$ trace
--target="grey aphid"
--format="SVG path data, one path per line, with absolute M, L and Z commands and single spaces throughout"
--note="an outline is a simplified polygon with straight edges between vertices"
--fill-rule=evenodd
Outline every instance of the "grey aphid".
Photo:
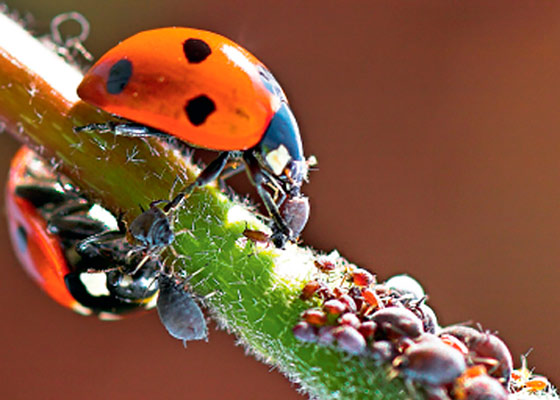
M 207 340 L 207 327 L 205 318 L 203 312 L 190 294 L 185 289 L 182 284 L 178 284 L 171 278 L 161 273 L 158 280 L 160 291 L 158 296 L 157 305 L 158 314 L 161 321 L 171 336 L 183 341 L 186 347 L 186 342 L 190 340 Z

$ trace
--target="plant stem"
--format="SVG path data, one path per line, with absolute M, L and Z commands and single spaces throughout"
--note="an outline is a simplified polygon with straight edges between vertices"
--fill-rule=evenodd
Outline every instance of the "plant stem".
M 349 356 L 341 351 L 296 341 L 291 331 L 300 314 L 310 304 L 298 299 L 302 287 L 316 272 L 313 251 L 290 244 L 283 250 L 246 241 L 242 234 L 246 226 L 261 230 L 268 229 L 248 207 L 227 196 L 214 187 L 206 187 L 195 192 L 179 212 L 175 231 L 189 230 L 178 237 L 173 245 L 179 259 L 166 254 L 166 262 L 173 263 L 176 270 L 191 276 L 190 283 L 195 294 L 203 296 L 213 293 L 205 302 L 210 313 L 222 327 L 235 334 L 255 357 L 281 370 L 313 397 L 324 399 L 357 399 L 370 398 L 397 399 L 410 397 L 399 379 L 389 381 L 385 370 L 376 366 L 371 359 Z M 73 132 L 73 127 L 107 120 L 110 116 L 79 101 L 74 91 L 81 78 L 80 72 L 50 51 L 6 16 L 0 16 L 0 123 L 19 140 L 34 149 L 62 173 L 67 176 L 91 198 L 129 221 L 140 212 L 139 205 L 147 206 L 152 200 L 169 199 L 176 177 L 180 177 L 184 184 L 199 171 L 186 156 L 172 146 L 155 139 L 140 140 L 99 133 Z

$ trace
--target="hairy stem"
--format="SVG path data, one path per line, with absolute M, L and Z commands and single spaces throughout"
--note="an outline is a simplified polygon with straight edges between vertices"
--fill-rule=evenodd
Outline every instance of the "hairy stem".
M 196 191 L 179 212 L 175 230 L 187 232 L 177 237 L 174 246 L 178 259 L 166 254 L 168 263 L 173 263 L 175 269 L 192 276 L 190 282 L 194 292 L 202 296 L 215 293 L 204 302 L 220 326 L 234 333 L 256 357 L 274 366 L 300 384 L 311 396 L 324 399 L 409 398 L 399 379 L 389 381 L 385 370 L 375 366 L 370 359 L 350 356 L 338 350 L 297 342 L 291 331 L 301 312 L 310 306 L 298 298 L 302 287 L 316 271 L 313 251 L 292 245 L 282 250 L 244 240 L 242 233 L 247 226 L 261 230 L 269 229 L 246 206 L 228 197 L 214 187 L 207 187 Z M 178 176 L 184 184 L 199 171 L 185 155 L 159 140 L 143 140 L 119 137 L 109 134 L 73 132 L 73 127 L 108 120 L 109 116 L 79 101 L 75 89 L 81 78 L 81 73 L 46 48 L 10 19 L 0 16 L 0 123 L 19 140 L 34 149 L 93 199 L 129 221 L 140 212 L 139 206 L 158 199 L 168 199 Z

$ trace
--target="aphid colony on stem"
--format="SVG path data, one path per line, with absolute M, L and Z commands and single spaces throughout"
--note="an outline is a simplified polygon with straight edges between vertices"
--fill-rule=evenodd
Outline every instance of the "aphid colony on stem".
M 22 147 L 12 161 L 6 193 L 7 211 L 11 238 L 16 254 L 27 273 L 49 296 L 62 305 L 84 315 L 96 314 L 100 319 L 117 319 L 131 312 L 157 308 L 161 321 L 171 335 L 184 341 L 206 339 L 207 331 L 204 315 L 195 301 L 186 290 L 183 283 L 177 280 L 159 259 L 157 252 L 174 240 L 166 214 L 154 206 L 133 220 L 129 232 L 137 243 L 130 243 L 126 238 L 126 230 L 109 211 L 87 200 L 62 176 L 56 174 L 28 148 Z
M 301 290 L 300 299 L 317 305 L 301 313 L 300 320 L 292 329 L 296 338 L 311 345 L 328 346 L 356 356 L 369 358 L 379 365 L 387 367 L 390 376 L 403 378 L 412 394 L 415 386 L 423 387 L 431 399 L 456 399 L 463 400 L 494 399 L 499 400 L 508 398 L 508 393 L 546 391 L 549 387 L 547 378 L 531 375 L 524 364 L 520 370 L 513 370 L 512 358 L 509 349 L 495 334 L 463 325 L 440 327 L 435 313 L 426 303 L 427 298 L 421 285 L 408 275 L 398 275 L 381 284 L 377 283 L 375 275 L 348 262 L 334 253 L 328 256 L 319 256 L 315 262 L 317 269 L 314 279 L 306 283 Z

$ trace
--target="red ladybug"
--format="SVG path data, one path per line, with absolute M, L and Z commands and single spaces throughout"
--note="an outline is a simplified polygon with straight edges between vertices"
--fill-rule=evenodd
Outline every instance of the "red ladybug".
M 219 177 L 225 169 L 228 173 L 242 169 L 233 166 L 240 159 L 257 190 L 274 222 L 274 242 L 281 246 L 286 239 L 295 240 L 304 228 L 309 208 L 307 198 L 300 194 L 300 187 L 307 177 L 308 165 L 305 160 L 298 126 L 283 91 L 269 70 L 255 57 L 237 44 L 219 34 L 197 29 L 170 27 L 141 32 L 123 41 L 104 55 L 86 74 L 78 89 L 78 94 L 84 101 L 131 122 L 120 124 L 92 124 L 76 130 L 109 129 L 120 135 L 139 136 L 169 134 L 192 146 L 221 152 L 219 156 L 205 168 L 193 184 L 188 187 L 172 202 L 177 204 L 196 187 L 205 185 Z M 298 204 L 298 219 L 286 214 L 291 207 L 280 208 L 285 200 Z M 275 193 L 274 199 L 269 190 Z
M 128 312 L 155 307 L 158 288 L 156 278 L 159 271 L 149 266 L 132 275 L 121 272 L 113 262 L 102 257 L 78 253 L 75 246 L 85 238 L 108 231 L 117 223 L 114 217 L 105 210 L 80 197 L 70 186 L 61 184 L 46 165 L 30 149 L 23 147 L 12 160 L 6 195 L 9 228 L 16 255 L 28 274 L 49 296 L 62 305 L 84 315 L 96 314 L 102 319 L 115 319 Z

